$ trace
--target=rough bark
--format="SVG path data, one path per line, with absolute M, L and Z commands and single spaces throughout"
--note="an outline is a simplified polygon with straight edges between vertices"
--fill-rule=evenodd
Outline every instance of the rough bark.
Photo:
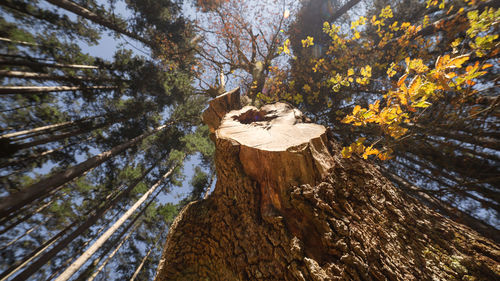
M 168 235 L 157 272 L 156 281 L 175 280 L 498 280 L 500 271 L 500 246 L 471 230 L 436 213 L 394 187 L 370 162 L 356 157 L 345 159 L 341 157 L 340 147 L 312 124 L 306 124 L 298 112 L 285 105 L 276 104 L 259 109 L 248 107 L 228 113 L 215 131 L 217 183 L 214 191 L 207 199 L 191 203 L 184 208 L 174 222 Z M 281 122 L 275 119 L 292 115 L 272 112 L 277 109 L 294 112 L 294 121 Z M 259 142 L 265 133 L 277 137 L 277 143 L 271 138 Z M 279 133 L 289 133 L 287 148 Z M 259 133 L 240 137 L 248 130 Z M 275 126 L 289 126 L 275 131 Z M 303 126 L 315 132 L 298 129 Z

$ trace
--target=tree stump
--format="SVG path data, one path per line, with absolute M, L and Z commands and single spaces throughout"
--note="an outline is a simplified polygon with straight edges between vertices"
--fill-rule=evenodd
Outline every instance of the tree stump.
M 496 244 L 465 227 L 443 217 L 400 192 L 370 163 L 358 157 L 347 159 L 341 157 L 340 148 L 328 135 L 327 129 L 322 126 L 309 123 L 299 111 L 286 104 L 276 103 L 259 108 L 247 107 L 229 112 L 212 127 L 216 149 L 215 160 L 218 180 L 214 191 L 207 199 L 190 203 L 184 208 L 171 226 L 156 276 L 157 281 L 172 280 L 498 280 L 500 269 L 499 261 L 500 249 Z

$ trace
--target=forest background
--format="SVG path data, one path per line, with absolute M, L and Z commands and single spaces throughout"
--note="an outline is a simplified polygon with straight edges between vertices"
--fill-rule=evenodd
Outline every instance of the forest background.
M 234 87 L 241 87 L 245 102 L 258 105 L 276 101 L 285 101 L 299 107 L 312 121 L 329 126 L 344 148 L 342 156 L 371 158 L 398 187 L 444 215 L 468 225 L 487 237 L 498 239 L 499 176 L 498 21 L 500 15 L 496 1 L 386 1 L 382 0 L 350 1 L 207 1 L 187 2 L 138 0 L 134 1 L 51 0 L 39 1 L 6 0 L 1 2 L 0 53 L 1 169 L 0 233 L 1 251 L 0 280 L 49 280 L 66 273 L 68 265 L 77 264 L 77 270 L 67 278 L 113 280 L 152 280 L 168 227 L 183 205 L 208 195 L 216 180 L 212 161 L 213 149 L 208 130 L 201 122 L 200 115 L 210 98 Z M 90 254 L 84 259 L 78 258 L 84 253 Z

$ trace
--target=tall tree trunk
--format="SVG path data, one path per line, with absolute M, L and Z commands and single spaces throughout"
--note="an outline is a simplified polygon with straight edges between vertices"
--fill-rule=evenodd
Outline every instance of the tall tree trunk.
M 58 241 L 67 232 L 76 225 L 77 225 L 78 221 L 75 221 L 63 229 L 50 239 L 45 242 L 36 249 L 22 259 L 18 261 L 12 265 L 6 270 L 0 274 L 0 281 L 4 281 L 8 279 L 12 275 L 21 269 L 34 259 L 44 252 L 45 250 Z
M 107 160 L 127 149 L 135 145 L 145 138 L 166 128 L 170 124 L 165 124 L 134 138 L 107 151 L 92 157 L 83 162 L 51 176 L 27 187 L 18 192 L 6 197 L 0 198 L 0 219 L 15 211 L 17 209 L 37 199 L 42 198 L 53 190 L 77 177 L 81 176 L 87 171 L 96 167 Z
M 80 86 L 0 86 L 0 95 L 15 94 L 34 94 L 38 93 L 61 92 L 70 91 L 87 90 L 107 90 L 118 89 L 118 86 L 88 86 L 84 87 Z
M 10 246 L 37 229 L 42 226 L 46 224 L 51 218 L 50 217 L 44 221 L 37 224 L 38 223 L 33 223 L 33 226 L 22 234 L 11 240 L 2 246 L 0 247 L 0 251 L 1 251 L 6 248 L 10 247 Z
M 59 281 L 65 281 L 69 279 L 81 266 L 83 266 L 90 257 L 110 238 L 113 233 L 117 231 L 124 222 L 137 210 L 160 185 L 163 181 L 171 175 L 177 165 L 173 165 L 143 196 L 132 206 L 127 210 L 123 216 L 119 219 L 96 241 L 72 264 L 58 277 L 54 280 Z
M 28 60 L 26 60 L 30 58 L 27 58 L 23 60 L 10 60 L 0 59 L 0 65 L 21 66 L 32 67 L 37 69 L 42 67 L 61 68 L 82 69 L 99 69 L 99 67 L 98 66 L 86 65 L 70 64 L 56 63 L 52 63 L 36 62 Z
M 471 216 L 454 207 L 451 206 L 439 199 L 429 194 L 424 190 L 414 185 L 397 175 L 390 172 L 386 168 L 381 168 L 382 174 L 398 185 L 406 193 L 411 195 L 419 199 L 423 203 L 449 218 L 466 225 L 474 229 L 484 236 L 498 243 L 500 242 L 500 231 L 482 221 Z
M 65 9 L 93 22 L 127 36 L 131 38 L 139 41 L 143 43 L 148 46 L 151 46 L 151 41 L 150 41 L 135 34 L 94 13 L 91 11 L 73 2 L 68 0 L 47 0 L 48 2 L 61 8 Z
M 27 208 L 20 208 L 18 209 L 14 212 L 4 218 L 0 220 L 0 226 L 11 220 L 20 214 L 24 213 L 24 216 L 21 217 L 14 222 L 9 225 L 5 227 L 0 231 L 0 235 L 7 232 L 8 231 L 23 222 L 32 217 L 32 216 L 41 212 L 47 208 L 54 202 L 59 199 L 66 194 L 61 194 L 63 195 L 55 196 L 50 200 L 37 208 L 33 210 L 29 210 L 30 206 L 25 207 Z
M 128 80 L 122 80 L 114 78 L 101 78 L 85 76 L 72 76 L 58 75 L 46 73 L 19 71 L 4 70 L 0 70 L 0 77 L 20 78 L 27 79 L 43 80 L 60 81 L 92 81 L 96 82 L 98 81 L 103 82 L 103 81 L 107 82 L 112 81 L 122 81 L 124 82 Z
M 161 231 L 157 236 L 156 240 L 150 248 L 148 252 L 146 254 L 141 261 L 141 262 L 136 269 L 133 274 L 129 281 L 134 281 L 137 277 L 141 271 L 148 258 L 154 249 L 158 246 L 158 242 L 160 241 L 162 235 Z M 166 229 L 166 226 L 165 226 L 162 231 L 163 233 Z
M 217 185 L 214 191 L 207 199 L 191 203 L 184 208 L 174 222 L 168 235 L 155 280 L 344 280 L 498 280 L 500 271 L 500 247 L 469 228 L 441 216 L 395 188 L 371 163 L 358 157 L 342 158 L 340 146 L 327 137 L 326 129 L 314 124 L 304 123 L 300 112 L 284 104 L 278 103 L 257 109 L 250 107 L 232 111 L 225 115 L 219 128 L 213 128 L 216 150 Z
M 39 47 L 40 45 L 35 43 L 23 41 L 13 40 L 8 38 L 0 37 L 0 41 L 9 43 L 14 44 L 24 45 L 29 46 L 34 46 Z
M 105 243 L 107 244 L 102 246 L 105 248 L 101 251 L 100 255 L 96 258 L 88 265 L 86 269 L 81 271 L 81 272 L 77 277 L 72 280 L 77 281 L 83 281 L 87 279 L 97 266 L 106 256 L 111 250 L 113 246 L 117 244 L 123 235 L 125 235 L 129 230 L 136 222 L 142 215 L 149 206 L 154 200 L 154 197 L 134 218 L 134 219 L 127 223 L 127 225 L 111 240 Z M 54 279 L 50 279 L 51 281 Z
M 37 154 L 29 155 L 25 157 L 17 159 L 8 159 L 8 160 L 4 162 L 0 162 L 0 168 L 4 168 L 6 167 L 18 165 L 22 163 L 25 163 L 29 161 L 33 161 L 40 158 L 45 157 L 55 152 L 61 151 L 62 149 L 76 145 L 80 144 L 93 138 L 93 136 L 90 136 L 86 138 L 75 142 L 69 143 L 65 145 L 60 146 L 56 148 L 47 150 L 39 153 Z
M 27 135 L 30 137 L 37 135 L 41 133 L 53 132 L 55 130 L 60 130 L 60 129 L 82 124 L 83 122 L 87 122 L 96 118 L 104 116 L 102 115 L 98 115 L 96 116 L 88 117 L 73 121 L 62 122 L 60 123 L 43 126 L 25 130 L 15 132 L 2 135 L 0 135 L 0 139 L 17 137 Z
M 77 251 L 75 252 L 76 256 L 80 255 L 83 251 L 88 245 L 89 244 L 100 235 L 102 231 L 106 228 L 107 224 L 102 224 L 102 225 L 95 234 L 86 240 L 85 243 L 78 247 Z M 62 270 L 72 262 L 76 258 L 73 256 L 71 256 L 63 263 L 59 265 L 58 266 L 46 280 L 46 281 L 50 281 L 58 275 L 61 271 Z M 120 213 L 117 212 L 111 219 L 107 220 L 108 223 L 114 221 L 116 218 Z
M 130 116 L 121 118 L 114 118 L 112 115 L 109 119 L 104 122 L 96 124 L 87 123 L 75 124 L 76 125 L 80 125 L 81 127 L 73 131 L 65 132 L 55 135 L 50 135 L 49 137 L 36 139 L 27 142 L 21 143 L 10 143 L 7 145 L 5 150 L 11 155 L 22 149 L 31 148 L 31 147 L 49 143 L 57 141 L 79 135 L 93 131 L 93 130 L 103 128 L 131 118 Z
M 108 263 L 115 255 L 129 238 L 131 237 L 140 224 L 141 223 L 136 223 L 132 229 L 129 232 L 120 242 L 97 269 L 97 270 L 93 272 L 91 276 L 86 280 L 88 281 L 93 281 L 100 273 L 105 267 Z
M 145 171 L 142 176 L 135 180 L 125 189 L 120 192 L 114 197 L 115 193 L 111 193 L 103 200 L 104 204 L 86 218 L 79 226 L 53 247 L 34 262 L 14 279 L 12 280 L 25 280 L 35 273 L 36 271 L 53 258 L 71 242 L 95 224 L 106 213 L 122 199 L 130 193 L 147 175 L 152 169 L 156 167 L 156 164 Z
M 341 7 L 332 15 L 328 18 L 329 22 L 333 22 L 335 21 L 344 14 L 361 1 L 362 0 L 350 0 Z

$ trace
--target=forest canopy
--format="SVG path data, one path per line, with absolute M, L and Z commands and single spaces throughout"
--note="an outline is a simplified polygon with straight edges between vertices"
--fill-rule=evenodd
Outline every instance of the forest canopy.
M 209 99 L 240 86 L 243 104 L 258 106 L 281 101 L 297 107 L 312 121 L 326 126 L 342 147 L 341 157 L 368 159 L 401 190 L 446 217 L 469 226 L 483 235 L 497 241 L 500 222 L 500 174 L 499 25 L 500 11 L 498 1 L 463 0 L 336 0 L 272 1 L 208 0 L 189 1 L 171 0 L 2 0 L 0 4 L 0 189 L 0 280 L 94 280 L 153 280 L 161 254 L 161 250 L 170 226 L 180 210 L 190 202 L 207 197 L 216 181 L 213 159 L 214 149 L 209 130 L 200 120 Z

